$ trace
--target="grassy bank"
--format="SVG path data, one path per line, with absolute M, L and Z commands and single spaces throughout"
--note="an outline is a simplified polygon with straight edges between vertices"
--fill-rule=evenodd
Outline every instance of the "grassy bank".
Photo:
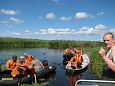
M 94 41 L 79 41 L 71 40 L 73 41 L 67 40 L 43 40 L 33 39 L 29 39 L 15 38 L 11 38 L 5 37 L 7 38 L 0 38 L 0 46 L 1 44 L 0 49 L 7 48 L 35 48 L 33 47 L 37 48 L 41 48 L 39 47 L 46 48 L 51 48 L 60 49 L 64 49 L 68 47 L 68 48 L 72 48 L 76 47 L 77 48 L 82 48 L 80 49 L 85 48 L 91 48 L 99 46 L 102 46 L 103 45 L 102 42 Z
M 93 48 L 89 49 L 90 54 L 89 52 L 90 62 L 90 69 L 97 77 L 101 79 L 102 73 L 104 62 L 103 60 L 98 53 L 100 48 L 98 46 L 97 48 Z

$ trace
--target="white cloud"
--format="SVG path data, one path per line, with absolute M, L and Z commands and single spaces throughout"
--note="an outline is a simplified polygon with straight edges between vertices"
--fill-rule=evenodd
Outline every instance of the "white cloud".
M 38 19 L 43 19 L 43 17 L 42 16 L 38 16 Z
M 115 28 L 114 28 L 109 31 L 115 34 Z
M 60 28 L 56 29 L 52 28 L 48 28 L 48 32 L 47 30 L 48 34 L 58 35 L 62 35 L 71 34 L 75 33 L 75 30 L 73 29 L 68 28 L 62 29 L 64 28 L 58 29 Z
M 88 17 L 88 14 L 85 12 L 78 12 L 75 14 L 75 18 L 78 19 L 84 19 Z
M 98 24 L 95 28 L 97 30 L 102 30 L 106 28 L 106 26 L 102 24 Z
M 78 33 L 81 34 L 98 34 L 99 31 L 94 29 L 95 28 L 89 27 L 84 27 L 86 26 L 82 27 Z
M 17 32 L 12 32 L 12 36 L 20 36 L 22 34 Z
M 32 35 L 33 37 L 34 33 L 29 30 L 25 30 L 23 34 L 24 35 L 28 35 L 28 36 Z
M 6 31 L 5 33 L 6 37 L 7 35 L 12 36 L 20 36 L 22 34 L 17 32 Z
M 102 34 L 103 33 L 101 30 L 101 34 L 100 32 L 101 29 L 99 29 L 103 27 L 99 27 L 99 26 L 103 26 L 100 24 L 98 25 L 96 26 L 96 28 L 92 27 L 88 27 L 84 26 L 82 27 L 78 30 L 79 29 L 75 30 L 77 29 L 67 28 L 53 28 L 39 29 L 39 31 L 37 31 L 33 32 L 29 30 L 25 30 L 24 32 L 20 33 L 16 32 L 12 32 L 8 31 L 5 33 L 0 34 L 0 36 L 7 37 L 20 37 L 23 38 L 23 37 L 27 38 L 25 37 L 29 38 L 33 38 L 39 36 L 45 36 L 43 37 L 48 36 L 53 36 L 51 35 L 58 36 L 63 36 L 61 35 L 65 36 L 69 35 L 70 36 L 74 36 L 75 34 L 75 36 L 79 34 L 80 36 L 80 34 L 85 35 L 95 35 Z M 115 29 L 114 28 L 110 30 L 110 31 L 115 33 Z M 97 27 L 98 26 L 98 27 L 97 29 Z
M 51 12 L 47 14 L 46 17 L 48 19 L 55 19 L 56 18 L 54 13 Z
M 48 30 L 44 29 L 40 29 L 40 32 L 46 32 Z
M 60 0 L 53 0 L 54 2 L 58 2 Z
M 0 23 L 5 24 L 9 23 L 8 22 L 8 21 L 3 20 L 5 21 L 1 20 Z
M 68 21 L 72 19 L 72 17 L 62 17 L 64 16 L 60 17 L 60 20 L 64 21 Z
M 24 21 L 13 17 L 12 16 L 9 20 L 10 23 L 17 24 L 24 23 Z
M 87 27 L 83 26 L 80 30 L 81 31 L 88 31 L 89 29 L 89 27 Z
M 0 13 L 10 15 L 16 15 L 17 14 L 16 11 L 12 10 L 1 9 L 0 12 Z
M 62 29 L 64 28 L 59 28 L 55 29 L 53 28 L 49 28 L 47 29 L 40 29 L 40 34 L 48 35 L 52 34 L 50 35 L 62 35 L 66 34 L 64 35 L 68 34 L 72 34 L 76 31 L 74 29 L 66 28 Z
M 39 32 L 34 32 L 33 34 L 37 35 L 41 34 Z
M 51 34 L 56 34 L 56 31 L 54 29 L 50 28 L 48 28 L 48 33 Z
M 102 11 L 100 12 L 98 12 L 97 15 L 100 16 L 104 14 L 104 12 Z
M 88 34 L 95 35 L 99 34 L 99 30 L 97 30 L 92 27 L 84 27 L 86 26 L 82 27 L 79 31 L 74 30 L 76 29 L 66 28 L 61 28 L 53 29 L 55 28 L 42 29 L 40 30 L 40 34 L 39 35 L 42 33 L 44 33 L 44 35 L 51 35 L 49 34 L 54 35 L 70 35 L 83 34 Z
M 26 33 L 27 33 L 31 32 L 28 30 L 23 31 Z
M 15 26 L 13 25 L 24 23 L 24 21 L 23 20 L 12 17 L 9 18 L 11 19 L 5 20 L 0 20 L 0 23 L 3 24 L 4 24 L 9 27 L 9 28 Z
M 39 32 L 39 35 L 47 35 L 48 33 L 49 32 L 45 29 L 41 29 L 37 32 Z
M 71 30 L 68 28 L 64 29 L 55 29 L 56 31 L 63 32 L 67 32 Z
M 75 19 L 83 19 L 90 18 L 94 18 L 94 16 L 90 14 L 89 14 L 86 12 L 77 12 L 75 15 Z

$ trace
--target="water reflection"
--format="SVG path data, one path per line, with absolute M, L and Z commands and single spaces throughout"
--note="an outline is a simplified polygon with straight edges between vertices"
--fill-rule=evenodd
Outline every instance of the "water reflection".
M 79 73 L 78 75 L 72 74 L 66 74 L 70 83 L 71 86 L 74 86 L 77 80 L 79 80 L 81 76 Z
M 88 66 L 80 70 L 73 70 L 75 71 L 71 70 L 66 70 L 66 76 L 67 76 L 71 86 L 74 86 L 77 80 L 81 79 L 81 77 L 82 73 L 83 73 L 88 70 Z

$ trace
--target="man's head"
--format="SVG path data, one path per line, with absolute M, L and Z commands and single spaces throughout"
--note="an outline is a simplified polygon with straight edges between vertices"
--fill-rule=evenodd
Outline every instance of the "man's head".
M 19 60 L 22 64 L 25 60 L 24 56 L 20 56 Z
M 107 48 L 111 48 L 113 45 L 114 39 L 114 35 L 110 32 L 108 32 L 104 34 L 103 40 L 105 44 L 105 45 Z
M 15 55 L 13 55 L 12 59 L 15 63 L 17 60 L 17 56 Z

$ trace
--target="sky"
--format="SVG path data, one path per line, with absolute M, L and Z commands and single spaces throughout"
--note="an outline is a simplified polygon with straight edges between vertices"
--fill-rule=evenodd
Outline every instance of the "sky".
M 115 34 L 115 4 L 114 6 L 115 0 L 0 0 L 0 37 L 6 37 L 25 38 L 34 39 L 53 40 L 72 40 L 91 41 L 102 41 L 103 35 L 106 32 L 113 32 L 111 33 Z

